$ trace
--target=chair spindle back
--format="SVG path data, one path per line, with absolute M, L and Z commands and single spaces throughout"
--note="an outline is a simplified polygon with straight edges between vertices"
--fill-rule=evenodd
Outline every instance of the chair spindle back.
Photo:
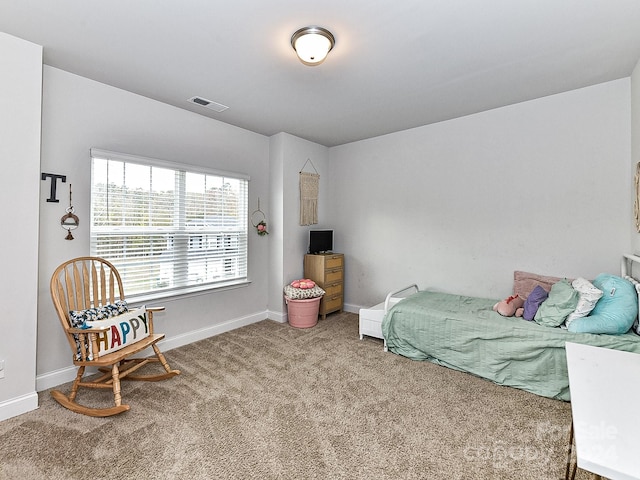
M 69 310 L 84 310 L 90 308 L 103 306 L 118 300 L 124 300 L 124 292 L 121 278 L 116 268 L 108 261 L 98 257 L 78 257 L 62 264 L 53 273 L 50 284 L 50 289 L 53 302 L 60 321 L 66 333 L 71 348 L 74 353 L 77 347 L 72 334 L 67 331 L 72 327 L 69 316 Z

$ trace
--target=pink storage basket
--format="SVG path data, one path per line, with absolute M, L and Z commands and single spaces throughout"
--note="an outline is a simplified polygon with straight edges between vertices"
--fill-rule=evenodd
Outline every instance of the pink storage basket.
M 318 323 L 319 304 L 322 297 L 319 297 L 307 299 L 295 299 L 295 300 L 285 296 L 285 300 L 287 304 L 288 312 L 288 322 L 292 327 L 301 328 L 309 328 L 314 326 Z

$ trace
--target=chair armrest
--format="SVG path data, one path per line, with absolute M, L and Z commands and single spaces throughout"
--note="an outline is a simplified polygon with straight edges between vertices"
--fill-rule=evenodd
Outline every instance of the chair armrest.
M 153 318 L 154 312 L 160 312 L 165 310 L 165 306 L 145 306 L 146 310 L 148 314 L 148 324 L 149 332 L 150 334 L 154 334 Z

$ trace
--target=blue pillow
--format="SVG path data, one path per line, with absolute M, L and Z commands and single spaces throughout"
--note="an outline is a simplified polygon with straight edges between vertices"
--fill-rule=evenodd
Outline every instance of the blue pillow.
M 600 274 L 593 282 L 594 286 L 604 292 L 603 296 L 597 302 L 594 308 L 588 316 L 573 320 L 568 327 L 569 332 L 580 333 L 609 334 L 617 335 L 628 332 L 638 314 L 638 297 L 634 285 L 629 281 L 617 276 L 608 274 Z

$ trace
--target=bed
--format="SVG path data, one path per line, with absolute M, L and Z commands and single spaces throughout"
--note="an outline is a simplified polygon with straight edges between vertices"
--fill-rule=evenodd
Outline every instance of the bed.
M 421 290 L 402 298 L 396 298 L 390 292 L 381 327 L 386 350 L 416 360 L 424 360 L 482 377 L 498 384 L 518 388 L 542 396 L 566 401 L 570 399 L 565 347 L 566 341 L 631 352 L 640 353 L 640 335 L 636 334 L 639 284 L 632 276 L 634 264 L 640 270 L 640 256 L 623 255 L 621 278 L 633 285 L 636 324 L 626 333 L 614 335 L 608 334 L 576 333 L 560 327 L 553 328 L 517 317 L 504 317 L 492 309 L 498 300 Z M 514 272 L 514 295 L 526 284 L 529 294 L 535 286 L 547 283 L 546 288 L 563 279 L 531 275 L 527 278 L 526 272 Z M 406 292 L 406 288 L 396 292 Z

